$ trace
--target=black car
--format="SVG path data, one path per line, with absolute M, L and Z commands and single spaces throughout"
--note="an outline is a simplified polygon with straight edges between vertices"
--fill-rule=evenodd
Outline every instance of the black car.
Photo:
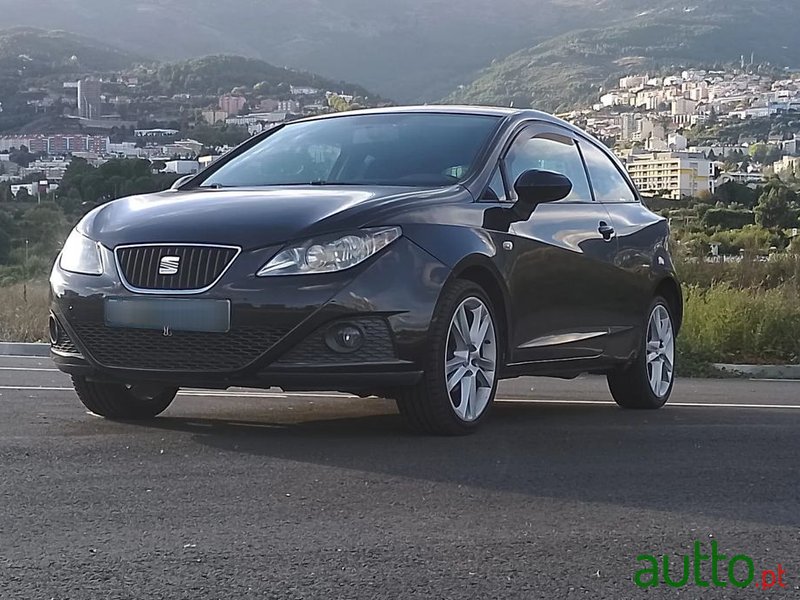
M 119 199 L 92 210 L 71 233 L 52 271 L 51 354 L 60 369 L 71 374 L 78 396 L 93 413 L 117 419 L 152 418 L 166 409 L 181 386 L 217 388 L 278 386 L 286 390 L 332 390 L 394 398 L 412 428 L 426 432 L 456 434 L 472 431 L 488 415 L 499 380 L 528 374 L 569 378 L 585 372 L 606 374 L 614 399 L 625 408 L 658 408 L 668 400 L 673 384 L 675 341 L 682 320 L 682 296 L 670 256 L 668 222 L 644 207 L 624 168 L 601 143 L 570 124 L 537 111 L 493 108 L 433 106 L 383 109 L 323 116 L 292 122 L 254 137 L 199 174 L 162 193 Z

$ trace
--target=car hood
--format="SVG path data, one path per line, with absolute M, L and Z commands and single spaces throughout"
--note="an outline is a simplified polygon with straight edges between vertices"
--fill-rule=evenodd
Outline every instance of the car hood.
M 397 208 L 443 198 L 458 196 L 464 191 L 458 186 L 432 189 L 385 187 L 304 186 L 288 188 L 234 189 L 171 191 L 120 199 L 96 208 L 86 216 L 80 227 L 84 234 L 110 248 L 125 244 L 170 242 L 175 243 L 213 243 L 237 245 L 247 249 L 263 247 L 318 234 L 361 227 L 371 224 L 392 224 L 379 219 L 389 217 Z

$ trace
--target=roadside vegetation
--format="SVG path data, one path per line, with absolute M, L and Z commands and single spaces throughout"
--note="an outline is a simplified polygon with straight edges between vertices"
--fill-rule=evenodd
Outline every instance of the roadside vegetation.
M 800 226 L 800 204 L 795 183 L 772 180 L 757 190 L 735 184 L 722 185 L 714 196 L 682 200 L 648 200 L 651 209 L 670 219 L 673 232 L 672 250 L 685 295 L 685 317 L 679 345 L 678 370 L 682 375 L 705 375 L 713 372 L 711 363 L 800 363 L 800 238 L 794 230 Z M 39 202 L 0 201 L 0 340 L 29 341 L 46 340 L 47 276 L 53 261 L 70 228 L 88 210 L 115 197 L 163 189 L 171 184 L 172 178 L 153 174 L 139 161 L 112 161 L 97 169 L 81 161 L 74 161 L 58 193 Z

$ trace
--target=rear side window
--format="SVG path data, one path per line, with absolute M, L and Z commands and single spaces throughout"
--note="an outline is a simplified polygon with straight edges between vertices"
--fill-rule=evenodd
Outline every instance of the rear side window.
M 590 142 L 581 143 L 581 148 L 587 167 L 591 184 L 596 198 L 599 201 L 607 203 L 636 202 L 637 198 L 624 176 L 620 172 L 612 160 Z
M 592 201 L 585 170 L 576 143 L 571 138 L 561 135 L 546 133 L 531 137 L 530 132 L 523 132 L 514 142 L 505 159 L 510 185 L 514 184 L 523 172 L 533 169 L 555 172 L 567 176 L 573 184 L 572 191 L 565 201 Z

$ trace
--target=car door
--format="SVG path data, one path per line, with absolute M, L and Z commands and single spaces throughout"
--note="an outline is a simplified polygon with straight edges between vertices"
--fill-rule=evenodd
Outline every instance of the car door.
M 649 211 L 640 201 L 628 177 L 624 174 L 621 166 L 603 149 L 589 140 L 579 140 L 579 145 L 586 164 L 595 199 L 604 205 L 609 214 L 617 241 L 613 263 L 616 267 L 609 275 L 609 287 L 608 320 L 612 327 L 612 335 L 609 341 L 609 353 L 616 358 L 625 357 L 636 344 L 643 322 L 645 312 L 651 300 L 652 290 L 651 271 L 663 257 L 668 230 L 665 219 Z
M 511 202 L 517 199 L 512 185 L 522 173 L 530 169 L 553 171 L 567 176 L 573 184 L 572 192 L 563 200 L 540 204 L 528 215 L 524 214 L 508 228 L 515 246 L 514 257 L 508 274 L 514 322 L 512 337 L 512 362 L 523 362 L 598 357 L 604 353 L 610 329 L 607 314 L 610 293 L 608 288 L 617 242 L 605 205 L 594 200 L 577 141 L 567 129 L 547 124 L 533 124 L 524 128 L 512 142 L 502 162 Z

